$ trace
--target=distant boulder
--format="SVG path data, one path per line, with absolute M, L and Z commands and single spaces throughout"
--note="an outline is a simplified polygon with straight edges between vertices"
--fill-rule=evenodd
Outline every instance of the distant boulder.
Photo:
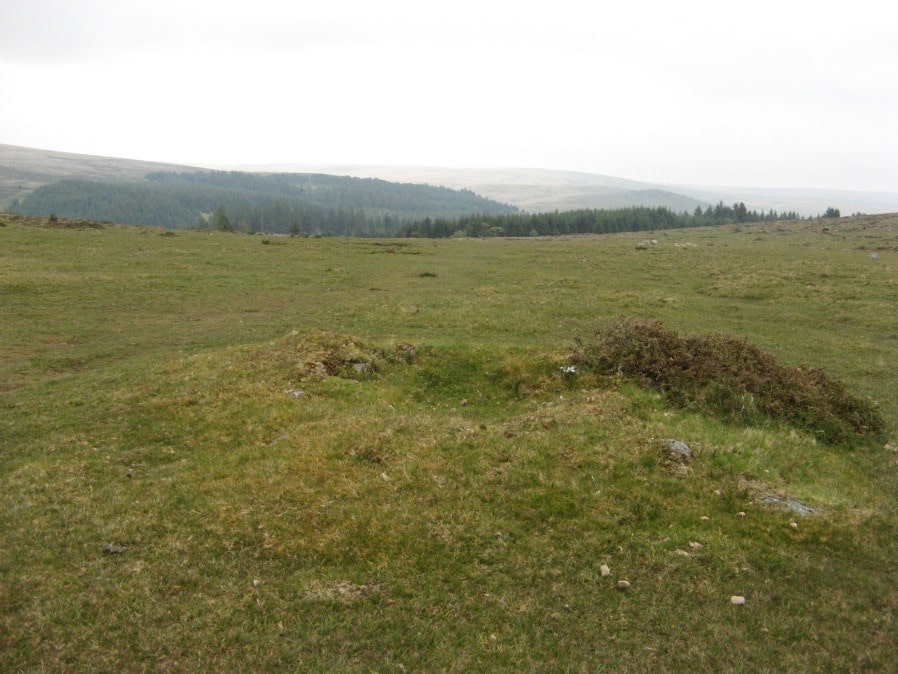
M 672 439 L 665 439 L 660 441 L 662 447 L 666 449 L 671 455 L 680 460 L 687 461 L 692 458 L 693 454 L 689 446 L 684 442 Z
M 802 516 L 809 516 L 815 514 L 816 510 L 797 500 L 786 499 L 775 495 L 766 495 L 761 500 L 763 504 L 772 505 L 785 509 Z

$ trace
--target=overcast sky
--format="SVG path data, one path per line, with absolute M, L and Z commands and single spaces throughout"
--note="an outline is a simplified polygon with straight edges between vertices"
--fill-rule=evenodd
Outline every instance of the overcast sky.
M 656 0 L 516 2 L 423 0 L 251 0 L 0 0 L 0 142 L 63 151 L 185 163 L 345 163 L 477 167 L 533 167 L 577 170 L 651 182 L 778 187 L 813 187 L 898 191 L 898 4 L 881 0 L 712 2 Z

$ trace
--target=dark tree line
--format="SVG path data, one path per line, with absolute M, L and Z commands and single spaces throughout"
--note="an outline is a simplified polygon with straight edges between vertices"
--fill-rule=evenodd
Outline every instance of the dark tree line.
M 108 221 L 124 224 L 153 225 L 176 229 L 197 228 L 231 231 L 318 235 L 387 236 L 442 238 L 449 237 L 535 236 L 658 230 L 735 223 L 802 219 L 797 212 L 749 211 L 742 201 L 731 206 L 721 203 L 681 214 L 664 207 L 634 207 L 610 210 L 590 209 L 528 214 L 465 190 L 318 174 L 260 174 L 239 172 L 199 171 L 178 173 L 151 173 L 142 182 L 114 183 L 79 180 L 65 180 L 38 188 L 21 203 L 13 203 L 10 210 L 26 215 L 46 216 L 52 213 L 65 218 Z M 839 217 L 838 209 L 830 208 L 820 217 Z
M 743 202 L 728 207 L 721 202 L 704 210 L 699 207 L 692 213 L 676 213 L 665 207 L 632 207 L 620 209 L 582 209 L 560 212 L 525 214 L 484 214 L 463 216 L 458 218 L 427 218 L 403 225 L 397 236 L 408 237 L 442 238 L 454 236 L 483 237 L 506 236 L 538 236 L 576 234 L 604 234 L 608 233 L 657 230 L 738 223 L 783 220 L 798 220 L 802 218 L 796 212 L 761 212 L 748 210 Z
M 204 171 L 187 173 L 152 173 L 141 183 L 110 183 L 82 180 L 65 180 L 38 188 L 21 203 L 13 204 L 11 210 L 28 215 L 45 216 L 53 212 L 61 217 L 107 221 L 123 224 L 153 225 L 176 229 L 206 227 L 252 232 L 372 236 L 394 235 L 402 224 L 428 217 L 458 217 L 471 213 L 511 213 L 515 208 L 478 196 L 471 191 L 320 174 L 256 174 L 237 172 Z M 216 218 L 220 208 L 225 219 Z

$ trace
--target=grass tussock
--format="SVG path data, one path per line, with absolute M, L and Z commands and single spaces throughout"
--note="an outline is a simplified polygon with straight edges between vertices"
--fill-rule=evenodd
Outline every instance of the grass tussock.
M 828 377 L 818 369 L 781 365 L 773 355 L 739 338 L 724 334 L 683 336 L 655 321 L 622 318 L 597 328 L 589 341 L 578 337 L 570 355 L 572 363 L 608 374 L 621 374 L 662 391 L 671 402 L 680 406 L 708 412 L 742 423 L 758 423 L 766 417 L 787 422 L 829 444 L 855 446 L 871 440 L 881 440 L 885 433 L 885 423 L 874 402 L 852 395 L 843 384 Z
M 325 379 L 332 376 L 355 378 L 366 375 L 371 376 L 388 363 L 411 363 L 416 354 L 415 346 L 404 342 L 383 346 L 374 346 L 355 336 L 327 331 L 315 331 L 303 332 L 293 331 L 290 335 L 270 343 L 248 354 L 247 358 L 256 370 L 287 375 L 295 384 L 310 379 Z

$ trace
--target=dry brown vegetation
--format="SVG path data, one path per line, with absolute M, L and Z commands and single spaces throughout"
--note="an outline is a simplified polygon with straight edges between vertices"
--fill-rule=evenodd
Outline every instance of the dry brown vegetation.
M 833 444 L 882 444 L 887 426 L 874 401 L 850 394 L 842 383 L 832 379 L 819 369 L 804 367 L 785 367 L 771 354 L 739 338 L 724 334 L 682 336 L 657 321 L 622 319 L 599 326 L 589 340 L 578 338 L 570 356 L 571 362 L 609 374 L 621 374 L 658 389 L 674 404 L 750 424 L 761 422 L 762 416 L 791 423 L 821 440 Z

